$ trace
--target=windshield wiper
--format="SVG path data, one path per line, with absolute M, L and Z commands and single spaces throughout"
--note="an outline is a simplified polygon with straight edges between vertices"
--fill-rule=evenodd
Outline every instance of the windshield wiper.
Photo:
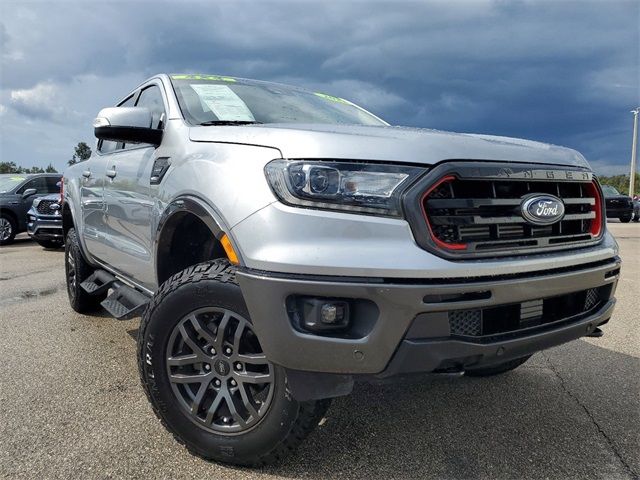
M 212 121 L 208 121 L 198 124 L 201 126 L 228 125 L 241 125 L 256 124 L 260 124 L 263 122 L 252 121 L 230 120 L 210 120 Z

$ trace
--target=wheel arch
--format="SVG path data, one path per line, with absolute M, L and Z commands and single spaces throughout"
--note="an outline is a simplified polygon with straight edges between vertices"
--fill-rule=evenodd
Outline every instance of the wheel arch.
M 155 242 L 155 253 L 156 277 L 158 287 L 173 275 L 188 267 L 205 261 L 228 257 L 221 241 L 223 237 L 229 230 L 219 216 L 204 200 L 191 196 L 184 196 L 175 199 L 166 207 L 159 220 Z
M 0 213 L 7 216 L 11 218 L 15 224 L 17 229 L 19 228 L 19 223 L 17 214 L 13 210 L 9 208 L 4 207 L 0 209 Z
M 74 227 L 75 224 L 72 211 L 70 206 L 69 206 L 68 202 L 64 202 L 62 206 L 62 216 L 63 234 L 63 238 L 66 238 L 69 230 Z

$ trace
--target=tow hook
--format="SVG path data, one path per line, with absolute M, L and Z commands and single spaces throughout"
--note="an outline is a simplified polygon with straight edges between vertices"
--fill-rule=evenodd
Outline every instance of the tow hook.
M 603 336 L 604 334 L 604 333 L 600 328 L 596 327 L 592 332 L 587 334 L 586 336 L 588 337 L 599 338 Z

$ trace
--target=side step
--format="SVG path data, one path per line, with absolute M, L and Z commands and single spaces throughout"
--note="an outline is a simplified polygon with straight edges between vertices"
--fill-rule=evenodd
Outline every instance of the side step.
M 150 301 L 149 297 L 129 286 L 117 280 L 116 277 L 104 270 L 97 270 L 81 284 L 81 288 L 91 295 L 99 295 L 105 293 L 111 288 L 112 292 L 101 304 L 113 317 L 123 320 L 132 318 L 139 315 Z
M 111 315 L 117 319 L 122 320 L 130 319 L 139 315 L 144 309 L 151 299 L 142 293 L 118 281 L 114 281 L 111 286 L 112 292 L 101 304 Z
M 93 274 L 88 277 L 85 281 L 80 284 L 81 288 L 91 295 L 99 295 L 107 291 L 116 280 L 114 276 L 103 270 L 96 270 Z

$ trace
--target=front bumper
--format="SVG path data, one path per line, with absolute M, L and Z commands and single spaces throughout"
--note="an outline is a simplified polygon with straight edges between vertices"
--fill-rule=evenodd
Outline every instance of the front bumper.
M 243 270 L 236 274 L 264 352 L 273 362 L 291 370 L 357 376 L 387 377 L 410 372 L 427 372 L 492 364 L 519 357 L 584 336 L 610 319 L 615 301 L 613 297 L 620 269 L 620 261 L 618 257 L 573 268 L 498 277 L 416 280 L 308 277 Z M 472 340 L 452 335 L 448 314 L 451 310 L 486 309 L 532 302 L 602 287 L 606 289 L 606 296 L 594 308 L 579 315 L 512 332 L 508 335 Z M 357 338 L 321 336 L 300 331 L 293 327 L 287 308 L 287 299 L 293 295 L 358 299 L 376 307 L 354 309 L 354 322 L 364 327 L 364 334 Z
M 632 216 L 634 211 L 633 205 L 626 207 L 606 208 L 606 218 L 616 218 Z
M 34 215 L 31 210 L 28 217 L 27 232 L 31 237 L 37 240 L 63 240 L 63 234 L 62 219 L 60 215 Z

